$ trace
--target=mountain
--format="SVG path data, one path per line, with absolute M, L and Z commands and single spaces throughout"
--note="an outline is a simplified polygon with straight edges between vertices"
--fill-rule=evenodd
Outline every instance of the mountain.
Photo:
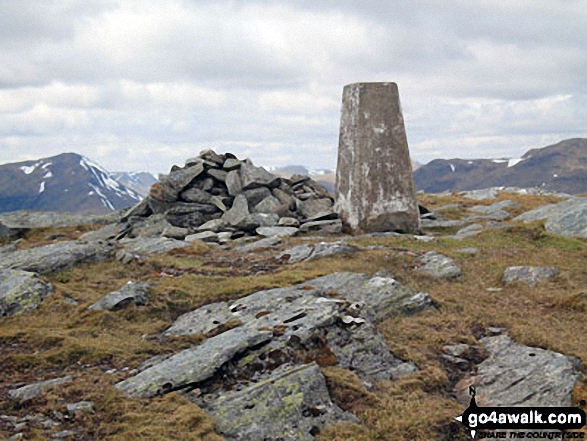
M 138 171 L 136 172 L 111 172 L 111 177 L 126 187 L 134 191 L 143 197 L 147 195 L 152 184 L 158 181 L 158 177 L 148 171 Z
M 30 161 L 0 165 L 0 213 L 21 210 L 34 210 L 72 212 L 103 213 L 109 212 L 133 205 L 142 198 L 137 193 L 114 180 L 107 171 L 87 158 L 74 153 L 65 153 L 53 157 Z
M 414 174 L 415 183 L 418 189 L 431 193 L 436 193 L 448 190 L 470 190 L 494 187 L 514 187 L 527 188 L 534 187 L 572 194 L 587 193 L 587 139 L 581 138 L 576 138 L 562 141 L 556 144 L 545 147 L 530 150 L 519 158 L 485 159 L 464 160 L 460 159 L 437 159 L 417 169 Z

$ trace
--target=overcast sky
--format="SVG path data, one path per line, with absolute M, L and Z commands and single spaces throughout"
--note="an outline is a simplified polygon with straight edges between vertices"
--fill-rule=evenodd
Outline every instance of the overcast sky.
M 0 0 L 0 163 L 45 157 L 71 150 L 90 157 L 110 170 L 146 170 L 162 172 L 207 148 L 251 158 L 258 165 L 302 164 L 316 168 L 335 168 L 343 85 L 355 82 L 392 81 L 398 83 L 412 158 L 424 163 L 436 158 L 517 157 L 530 148 L 541 147 L 571 137 L 587 137 L 587 0 L 336 0 L 264 1 L 224 0 Z

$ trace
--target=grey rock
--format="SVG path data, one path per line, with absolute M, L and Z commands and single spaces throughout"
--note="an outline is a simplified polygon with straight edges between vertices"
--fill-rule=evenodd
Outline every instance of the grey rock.
M 14 229 L 49 228 L 52 227 L 62 227 L 82 225 L 96 225 L 113 223 L 118 221 L 120 214 L 116 212 L 100 215 L 95 215 L 84 213 L 56 212 L 35 211 L 18 211 L 0 214 L 0 221 L 7 227 Z
M 20 270 L 0 269 L 0 317 L 6 316 L 10 316 L 21 313 L 35 311 L 39 306 L 44 298 L 52 294 L 53 290 L 51 285 L 39 279 L 36 274 Z
M 116 223 L 107 225 L 95 231 L 92 231 L 82 234 L 79 239 L 82 241 L 90 242 L 97 241 L 107 241 L 121 238 L 129 232 L 131 227 L 125 223 Z
M 290 206 L 294 203 L 295 203 L 295 197 L 291 194 L 288 193 L 280 188 L 274 188 L 272 191 L 273 196 L 277 198 L 281 204 L 282 204 L 289 207 Z
M 225 230 L 229 228 L 225 221 L 221 219 L 213 219 L 203 224 L 196 229 L 199 231 L 207 231 L 220 232 Z
M 225 181 L 228 190 L 228 194 L 232 196 L 236 196 L 237 194 L 241 193 L 242 189 L 242 184 L 238 170 L 233 170 L 229 172 L 228 171 Z
M 338 219 L 334 220 L 330 220 L 307 222 L 302 224 L 300 228 L 300 232 L 306 233 L 307 232 L 314 232 L 322 234 L 340 234 L 342 230 L 342 224 L 341 220 Z
M 212 150 L 208 149 L 209 150 L 204 150 L 200 152 L 199 157 L 205 161 L 208 161 L 218 165 L 222 165 L 224 163 L 225 159 L 223 156 L 218 154 Z
M 461 229 L 455 233 L 456 234 L 452 236 L 452 238 L 457 239 L 462 239 L 475 236 L 479 234 L 483 231 L 483 226 L 479 224 L 473 224 Z
M 272 332 L 249 328 L 236 328 L 206 340 L 204 344 L 187 349 L 152 367 L 141 372 L 137 375 L 116 384 L 117 388 L 135 397 L 151 397 L 161 394 L 185 388 L 211 378 L 223 364 L 230 360 L 236 355 L 265 342 L 272 338 Z
M 84 413 L 92 413 L 94 410 L 94 403 L 90 401 L 80 401 L 80 402 L 69 404 L 66 406 L 67 410 L 70 415 L 73 415 L 79 412 Z
M 275 187 L 279 186 L 280 178 L 270 173 L 261 167 L 255 167 L 250 161 L 243 161 L 239 170 L 244 191 L 245 190 L 261 187 Z
M 225 232 L 221 232 L 217 234 L 219 243 L 223 244 L 228 242 L 232 239 L 233 233 L 234 232 L 226 231 Z
M 186 242 L 168 238 L 161 237 L 157 238 L 147 238 L 125 239 L 121 242 L 126 250 L 135 255 L 142 256 L 153 254 L 162 254 L 174 249 L 187 247 L 190 245 Z
M 210 200 L 211 203 L 223 212 L 226 212 L 228 209 L 225 205 L 221 197 L 217 196 L 212 196 Z
M 518 221 L 529 222 L 541 220 L 545 220 L 545 228 L 549 232 L 569 237 L 587 238 L 587 197 L 573 197 L 559 203 L 555 204 L 546 205 L 522 214 L 514 219 Z
M 51 434 L 50 437 L 53 439 L 61 439 L 70 438 L 77 435 L 77 433 L 73 431 L 69 430 L 64 430 L 62 431 L 56 432 Z
M 348 254 L 352 254 L 358 251 L 356 248 L 348 245 L 343 242 L 322 242 L 315 245 L 304 244 L 292 247 L 280 253 L 277 257 L 277 259 L 286 260 L 290 263 L 294 263 L 322 258 L 333 255 Z
M 124 236 L 128 238 L 147 237 L 158 237 L 168 228 L 173 226 L 166 219 L 164 214 L 160 213 L 159 214 L 155 214 L 146 218 L 132 219 L 130 221 L 132 225 L 130 233 Z
M 477 248 L 471 247 L 467 248 L 458 249 L 457 252 L 465 254 L 476 254 L 480 252 L 481 251 Z
M 465 344 L 457 344 L 455 345 L 448 345 L 443 347 L 443 351 L 447 354 L 454 357 L 461 357 L 465 355 L 471 348 L 469 345 Z
M 218 169 L 209 169 L 206 173 L 219 181 L 224 182 L 226 181 L 227 173 L 227 171 Z
M 188 202 L 192 202 L 206 204 L 210 202 L 211 195 L 206 191 L 196 188 L 192 187 L 185 190 L 180 194 L 181 199 Z
M 275 227 L 260 227 L 255 230 L 257 234 L 268 237 L 275 236 L 283 237 L 284 236 L 294 236 L 298 232 L 298 228 L 290 227 L 277 226 Z
M 283 217 L 279 219 L 278 224 L 279 226 L 290 227 L 294 227 L 296 228 L 300 226 L 300 222 L 296 219 L 291 217 Z
M 299 211 L 301 215 L 308 219 L 314 218 L 317 214 L 327 212 L 333 212 L 333 203 L 331 199 L 327 198 L 320 199 L 309 199 L 303 202 L 300 207 Z M 337 216 L 335 212 L 336 218 Z
M 135 217 L 144 217 L 149 216 L 152 212 L 147 198 L 145 198 L 139 202 L 139 203 L 123 212 L 122 217 L 121 215 L 120 221 L 125 222 L 130 218 L 134 216 Z
M 486 188 L 488 189 L 483 189 L 467 191 L 461 192 L 460 194 L 469 199 L 476 200 L 482 200 L 493 199 L 498 196 L 498 190 L 494 188 Z
M 13 239 L 18 237 L 25 233 L 29 229 L 27 228 L 19 228 L 9 227 L 0 222 L 0 242 L 1 240 L 10 239 L 8 240 Z
M 435 278 L 446 279 L 454 279 L 459 277 L 463 274 L 454 260 L 448 257 L 433 251 L 429 251 L 418 259 L 423 266 L 419 267 L 418 271 Z
M 271 192 L 268 188 L 264 187 L 258 187 L 253 189 L 245 190 L 243 193 L 247 199 L 249 206 L 251 210 L 259 203 L 263 200 L 267 198 L 272 196 Z
M 251 216 L 252 221 L 261 227 L 272 227 L 277 225 L 279 220 L 279 216 L 275 213 L 253 213 Z
M 268 237 L 236 248 L 236 251 L 243 252 L 249 252 L 268 248 L 272 248 L 280 244 L 281 244 L 282 240 L 276 236 L 271 236 L 273 237 Z
M 52 387 L 71 382 L 74 378 L 71 376 L 67 376 L 65 377 L 33 383 L 16 389 L 14 389 L 9 391 L 10 398 L 23 403 L 32 399 L 52 388 Z
M 204 166 L 201 164 L 196 164 L 196 165 L 182 169 L 180 169 L 170 173 L 162 182 L 163 185 L 174 190 L 178 194 L 184 189 L 197 177 L 204 171 Z
M 346 422 L 358 423 L 357 418 L 342 410 L 332 403 L 324 378 L 317 365 L 315 363 L 308 365 L 302 365 L 273 376 L 264 381 L 237 392 L 227 393 L 215 402 L 207 409 L 217 421 L 217 429 L 227 440 L 262 440 L 309 441 L 313 440 L 315 431 L 337 423 Z
M 236 196 L 232 206 L 221 218 L 225 223 L 235 228 L 247 231 L 253 230 L 260 225 L 254 220 L 249 212 L 248 203 L 246 198 L 242 193 Z
M 268 196 L 268 197 L 264 199 L 260 202 L 254 207 L 253 211 L 257 213 L 274 213 L 280 205 L 280 203 L 278 199 L 272 196 Z
M 520 208 L 520 205 L 510 200 L 505 200 L 486 206 L 482 206 L 484 205 L 470 207 L 469 210 L 470 211 L 477 213 L 487 214 L 492 212 L 499 211 L 507 209 L 516 209 Z
M 116 252 L 115 257 L 116 260 L 125 264 L 128 264 L 140 257 L 140 256 L 133 253 L 125 249 L 121 249 Z
M 448 228 L 460 226 L 466 225 L 467 221 L 463 220 L 444 220 L 440 219 L 438 220 L 434 220 L 422 219 L 422 227 L 433 228 Z
M 189 230 L 186 228 L 177 227 L 170 225 L 164 229 L 162 233 L 162 236 L 168 238 L 176 239 L 178 240 L 182 240 L 189 234 Z
M 295 263 L 303 261 L 308 259 L 314 250 L 314 246 L 307 244 L 303 244 L 288 249 L 280 253 L 277 257 L 277 259 L 282 260 L 286 260 L 290 263 Z
M 548 350 L 518 344 L 506 335 L 482 338 L 481 342 L 491 355 L 477 367 L 477 375 L 474 379 L 477 402 L 480 406 L 553 407 L 565 407 L 571 405 L 571 393 L 580 375 L 578 359 Z
M 53 272 L 67 268 L 83 262 L 95 262 L 105 260 L 108 258 L 112 250 L 111 246 L 107 244 L 98 242 L 84 243 L 77 241 L 65 241 L 39 247 L 16 251 L 9 254 L 0 254 L 0 268 L 5 268 L 18 269 L 40 273 L 46 273 Z
M 236 170 L 241 167 L 242 162 L 238 160 L 233 158 L 227 158 L 223 165 L 224 170 L 228 171 L 229 172 L 235 170 Z
M 136 283 L 130 281 L 120 289 L 109 293 L 97 302 L 88 307 L 88 310 L 102 310 L 115 311 L 126 308 L 132 304 L 139 306 L 145 305 L 148 299 L 148 294 L 150 289 L 150 285 L 146 283 Z
M 504 283 L 509 284 L 518 281 L 525 283 L 531 286 L 541 283 L 551 279 L 559 273 L 558 269 L 550 267 L 522 266 L 513 266 L 506 269 L 503 276 Z
M 185 239 L 186 242 L 202 241 L 203 242 L 218 242 L 218 234 L 211 231 L 204 231 L 199 233 L 188 235 Z
M 315 213 L 314 214 L 314 215 L 305 219 L 304 218 L 303 224 L 304 223 L 319 221 L 334 220 L 338 219 L 338 214 L 332 211 L 323 211 Z

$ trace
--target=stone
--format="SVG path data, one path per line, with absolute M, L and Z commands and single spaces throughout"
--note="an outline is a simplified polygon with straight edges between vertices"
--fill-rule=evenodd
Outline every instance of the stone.
M 225 159 L 223 156 L 218 154 L 212 150 L 208 149 L 209 150 L 204 150 L 200 152 L 199 157 L 206 161 L 208 161 L 216 164 L 221 165 L 224 163 Z
M 516 209 L 520 208 L 520 205 L 510 200 L 504 200 L 490 205 L 481 205 L 470 207 L 469 210 L 477 213 L 487 214 L 492 212 L 499 211 L 507 209 Z
M 531 286 L 548 281 L 558 274 L 559 270 L 555 268 L 549 267 L 523 266 L 513 266 L 506 269 L 503 275 L 503 279 L 504 283 L 508 284 L 519 281 Z
M 88 232 L 81 235 L 79 239 L 81 241 L 89 242 L 102 241 L 107 241 L 124 237 L 130 231 L 131 227 L 126 223 L 116 223 L 107 225 L 97 230 Z
M 341 220 L 337 219 L 335 220 L 329 220 L 319 221 L 307 222 L 301 225 L 300 230 L 303 233 L 314 232 L 322 234 L 340 234 L 342 230 L 342 224 Z
M 218 242 L 218 234 L 214 232 L 210 231 L 204 231 L 199 233 L 188 235 L 185 239 L 186 242 L 202 241 L 203 242 Z
M 121 249 L 116 252 L 115 257 L 116 260 L 121 262 L 125 264 L 128 264 L 137 259 L 139 256 L 129 251 L 124 249 Z
M 473 384 L 476 389 L 476 401 L 479 406 L 552 407 L 567 407 L 571 405 L 571 394 L 580 375 L 580 363 L 578 359 L 548 350 L 522 345 L 515 342 L 507 335 L 481 338 L 480 342 L 489 353 L 489 357 L 477 366 L 477 376 L 460 381 L 456 389 L 461 391 L 461 396 L 468 395 L 468 387 Z
M 11 240 L 20 236 L 24 234 L 24 233 L 29 230 L 25 228 L 19 228 L 9 227 L 0 222 L 0 241 L 8 239 L 9 240 Z
M 270 236 L 272 237 L 267 237 L 257 241 L 236 248 L 236 251 L 243 252 L 249 252 L 268 248 L 272 248 L 282 243 L 282 240 L 277 236 Z
M 148 238 L 126 239 L 122 240 L 121 243 L 127 251 L 135 255 L 142 256 L 153 254 L 162 254 L 177 248 L 184 248 L 189 246 L 189 244 L 185 242 L 169 238 L 160 237 L 158 238 Z
M 73 437 L 77 435 L 77 433 L 71 430 L 65 430 L 57 432 L 51 434 L 50 437 L 53 439 L 64 439 Z
M 184 189 L 197 177 L 204 172 L 204 168 L 203 164 L 196 164 L 196 165 L 181 169 L 175 171 L 170 173 L 162 182 L 163 186 L 173 189 L 177 195 Z
M 297 219 L 289 217 L 282 217 L 281 219 L 280 217 L 278 224 L 279 226 L 290 227 L 296 227 L 296 228 L 300 226 L 300 222 Z
M 251 231 L 258 227 L 259 223 L 254 220 L 249 212 L 247 199 L 243 193 L 236 196 L 232 206 L 221 218 L 225 223 L 235 228 L 247 231 Z
M 482 200 L 493 199 L 497 197 L 499 193 L 496 188 L 486 188 L 488 189 L 483 189 L 467 191 L 461 192 L 460 194 L 465 197 L 469 199 L 476 200 Z
M 327 198 L 321 199 L 310 199 L 303 202 L 300 207 L 299 211 L 301 215 L 308 219 L 312 219 L 317 215 L 321 213 L 328 212 L 332 212 L 333 203 L 331 199 Z M 313 220 L 319 220 L 318 218 Z
M 337 213 L 330 211 L 321 211 L 323 212 L 319 212 L 312 214 L 314 215 L 303 220 L 303 223 L 332 220 L 336 220 L 339 218 L 338 217 Z
M 206 340 L 203 344 L 184 350 L 160 363 L 145 370 L 136 375 L 116 384 L 116 388 L 134 397 L 152 397 L 189 387 L 209 379 L 219 370 L 222 365 L 239 353 L 243 353 L 248 349 L 268 341 L 272 338 L 272 332 L 249 328 L 236 328 Z
M 62 270 L 83 262 L 96 262 L 106 260 L 109 256 L 112 250 L 111 246 L 107 244 L 98 242 L 86 243 L 78 241 L 65 241 L 39 247 L 15 251 L 8 254 L 0 254 L 0 268 L 8 268 L 41 273 L 47 273 Z
M 322 242 L 315 245 L 304 244 L 292 247 L 280 253 L 276 258 L 280 260 L 287 260 L 288 263 L 294 263 L 322 258 L 333 255 L 348 254 L 352 254 L 358 251 L 355 247 L 350 246 L 342 242 Z
M 157 202 L 173 202 L 177 200 L 178 195 L 178 191 L 169 186 L 162 182 L 155 182 L 150 188 L 148 197 L 146 198 L 148 205 L 149 211 L 156 213 L 162 212 L 161 205 Z
M 295 197 L 291 194 L 288 193 L 280 188 L 275 188 L 271 191 L 273 195 L 273 196 L 277 198 L 279 202 L 289 207 L 293 203 L 295 203 Z
M 29 272 L 19 270 L 5 269 L 0 269 L 0 317 L 11 316 L 17 314 L 34 311 L 39 307 L 44 298 L 54 293 L 51 285 L 38 278 L 36 274 Z
M 274 213 L 280 205 L 280 203 L 278 199 L 272 196 L 268 196 L 268 197 L 264 199 L 256 205 L 253 210 L 256 213 Z
M 314 250 L 314 246 L 307 244 L 301 244 L 288 249 L 280 253 L 277 257 L 278 260 L 286 260 L 290 263 L 295 263 L 303 261 L 308 259 Z
M 193 202 L 197 203 L 206 204 L 210 202 L 211 195 L 207 192 L 198 188 L 193 187 L 185 190 L 180 194 L 180 198 L 185 201 L 189 202 Z
M 66 406 L 67 410 L 70 415 L 74 415 L 77 413 L 93 413 L 94 409 L 94 403 L 90 401 L 82 401 L 78 402 L 69 404 Z
M 257 234 L 268 237 L 275 236 L 281 237 L 290 236 L 294 236 L 298 231 L 298 229 L 293 227 L 285 227 L 277 226 L 275 227 L 260 227 L 255 230 Z
M 189 233 L 189 229 L 185 228 L 177 227 L 170 225 L 164 229 L 161 235 L 164 237 L 169 238 L 180 240 L 183 240 Z
M 270 173 L 261 167 L 255 167 L 250 161 L 244 161 L 241 165 L 239 172 L 244 190 L 246 190 L 261 187 L 278 187 L 280 182 L 280 178 Z
M 561 202 L 542 206 L 524 213 L 514 219 L 515 221 L 532 222 L 540 220 L 545 220 L 545 227 L 546 231 L 568 237 L 587 238 L 587 197 L 573 197 Z
M 254 189 L 245 190 L 243 193 L 247 199 L 249 206 L 251 210 L 259 203 L 263 200 L 267 198 L 272 196 L 271 190 L 265 187 L 252 188 Z
M 54 379 L 33 383 L 10 391 L 8 393 L 11 399 L 23 403 L 36 397 L 53 387 L 71 382 L 73 379 L 72 375 L 60 378 Z
M 418 271 L 435 278 L 444 279 L 454 279 L 459 277 L 463 274 L 454 260 L 448 257 L 433 251 L 431 251 L 426 253 L 418 259 L 423 266 L 419 267 Z
M 208 175 L 213 177 L 214 178 L 219 181 L 224 182 L 226 181 L 227 173 L 227 171 L 218 169 L 209 169 L 207 172 Z
M 238 159 L 234 158 L 227 158 L 223 165 L 223 169 L 229 172 L 240 168 L 242 163 Z
M 254 223 L 261 227 L 271 227 L 276 226 L 279 220 L 279 216 L 275 213 L 254 213 L 250 216 Z
M 470 247 L 466 248 L 458 249 L 457 252 L 464 254 L 476 254 L 480 252 L 480 249 L 473 247 Z
M 212 204 L 217 207 L 217 208 L 223 212 L 226 212 L 228 209 L 225 205 L 221 197 L 217 196 L 212 196 L 210 200 L 211 204 Z
M 227 173 L 225 181 L 227 188 L 229 196 L 235 196 L 240 193 L 241 193 L 242 189 L 242 185 L 240 177 L 238 170 L 232 170 Z
M 225 230 L 228 226 L 224 220 L 220 219 L 213 219 L 203 224 L 196 229 L 199 231 L 207 231 L 220 232 Z
M 125 222 L 129 220 L 132 216 L 141 217 L 146 217 L 152 214 L 152 209 L 150 208 L 148 198 L 144 198 L 143 200 L 134 206 L 124 212 L 120 220 L 120 221 Z
M 428 228 L 450 228 L 458 226 L 462 226 L 467 224 L 467 221 L 463 220 L 448 220 L 440 219 L 434 220 L 422 219 L 422 226 Z
M 137 283 L 130 281 L 119 290 L 111 292 L 97 302 L 87 308 L 94 311 L 99 310 L 116 311 L 126 308 L 132 304 L 139 306 L 145 305 L 148 299 L 148 294 L 150 289 L 150 285 L 146 283 Z
M 462 239 L 475 236 L 479 234 L 483 231 L 483 226 L 479 224 L 472 224 L 459 230 L 452 237 L 452 238 L 457 239 Z
M 7 227 L 11 229 L 20 229 L 27 230 L 33 228 L 43 228 L 62 227 L 84 225 L 102 225 L 117 222 L 120 215 L 116 212 L 98 215 L 94 215 L 86 213 L 56 212 L 22 210 L 22 211 L 9 212 L 0 214 L 0 221 Z
M 365 232 L 386 231 L 397 231 L 412 232 L 420 230 L 420 220 L 412 169 L 397 85 L 393 83 L 357 83 L 344 86 L 339 143 L 336 188 L 336 209 L 342 220 L 354 230 L 361 230 Z
M 358 423 L 358 419 L 351 414 L 343 411 L 331 401 L 326 382 L 317 364 L 312 363 L 287 370 L 240 391 L 227 393 L 205 409 L 217 420 L 217 429 L 227 440 L 255 440 L 312 441 L 318 430 L 337 423 L 347 422 Z
M 160 213 L 161 214 L 155 214 L 145 218 L 140 218 L 137 220 L 132 219 L 129 221 L 132 225 L 130 232 L 125 237 L 129 238 L 144 237 L 158 237 L 162 235 L 164 231 L 172 226 L 167 220 L 164 214 Z

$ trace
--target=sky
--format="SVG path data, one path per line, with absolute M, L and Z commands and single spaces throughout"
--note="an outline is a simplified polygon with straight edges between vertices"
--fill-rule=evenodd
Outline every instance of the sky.
M 342 89 L 348 83 L 392 80 L 398 84 L 412 159 L 425 163 L 436 158 L 485 158 L 518 157 L 526 151 L 573 137 L 587 137 L 587 0 L 323 0 L 276 1 L 232 0 L 0 0 L 0 163 L 35 159 L 72 151 L 89 157 L 112 171 L 147 170 L 160 173 L 207 148 L 251 158 L 256 164 L 270 166 L 300 164 L 315 168 L 336 168 Z

